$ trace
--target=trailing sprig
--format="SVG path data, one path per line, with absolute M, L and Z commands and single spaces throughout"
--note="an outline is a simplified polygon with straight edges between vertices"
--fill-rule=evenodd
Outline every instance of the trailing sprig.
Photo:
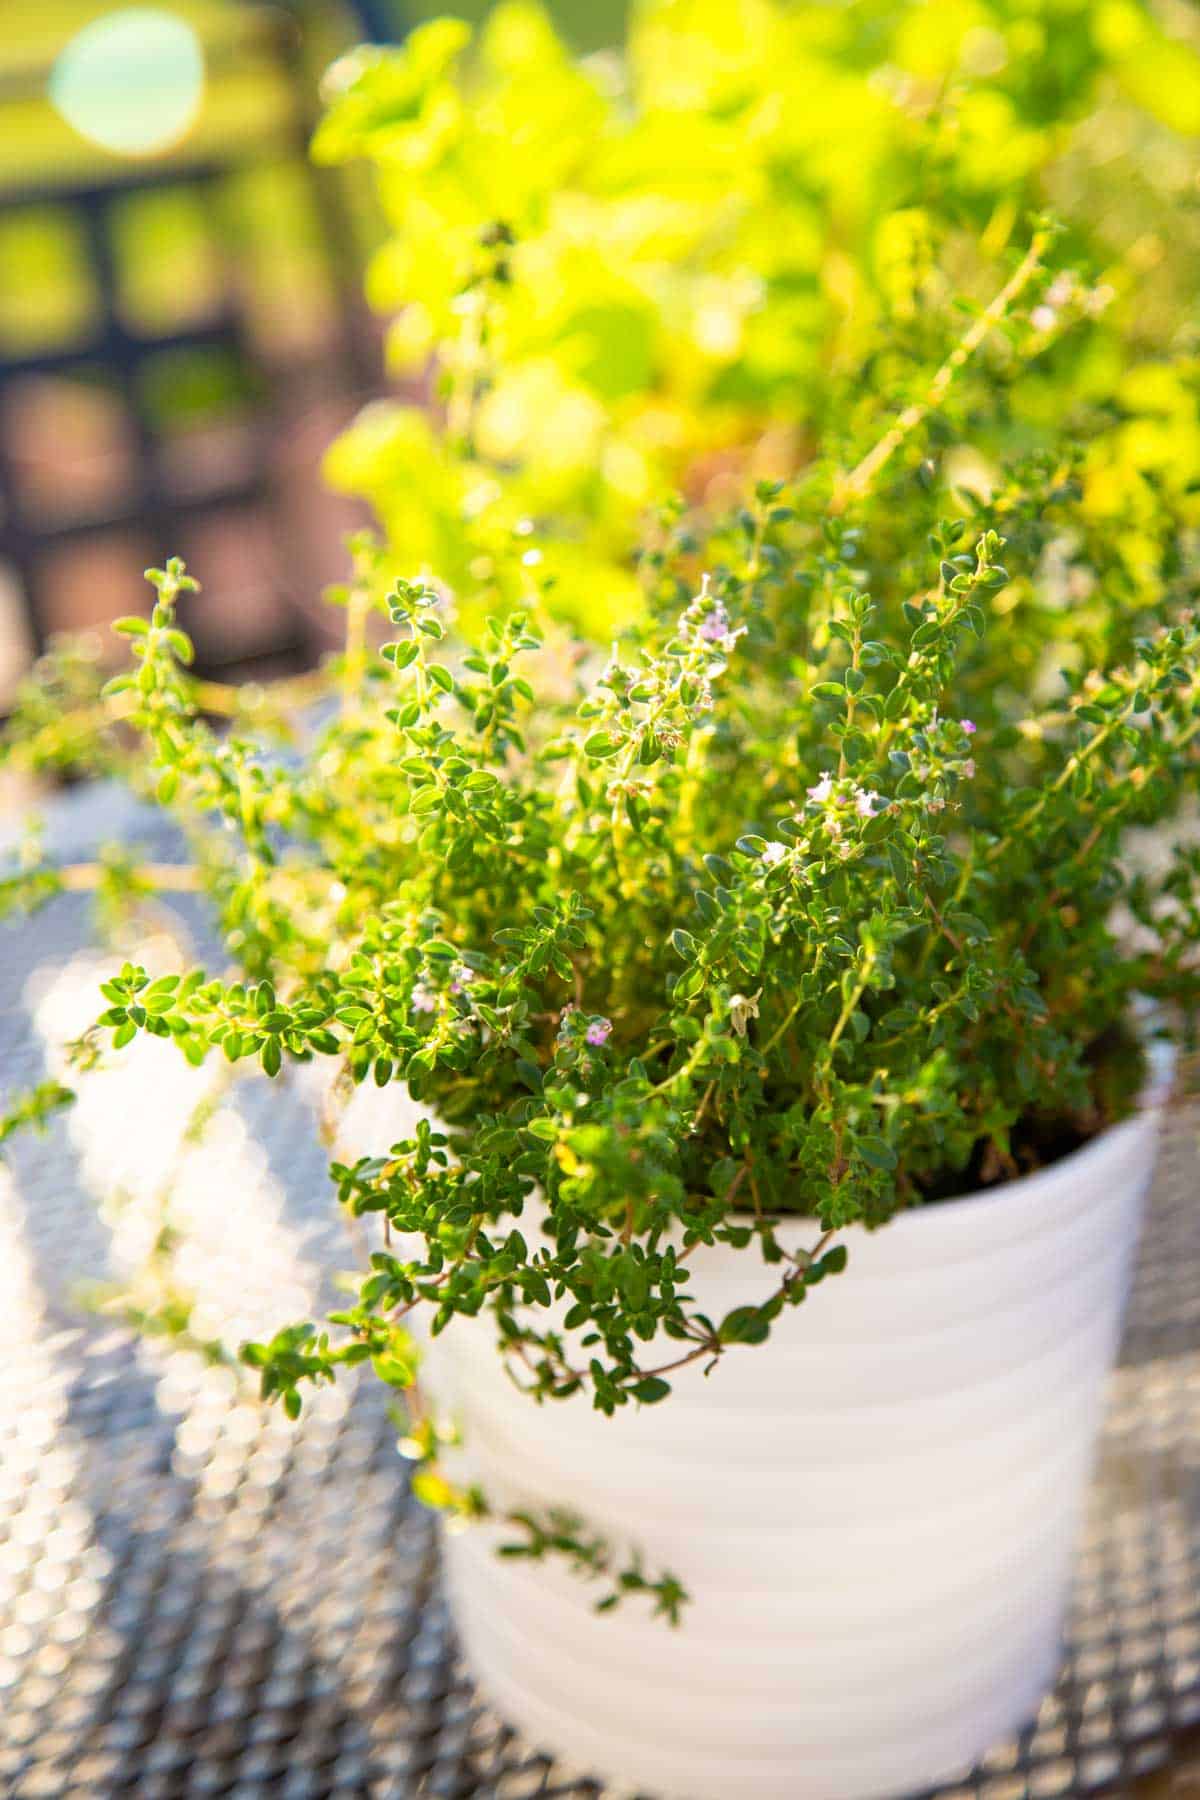
M 543 1517 L 526 1512 L 508 1514 L 505 1521 L 525 1535 L 500 1546 L 500 1555 L 515 1559 L 544 1560 L 550 1557 L 563 1557 L 571 1570 L 589 1580 L 602 1580 L 608 1589 L 596 1603 L 597 1612 L 609 1612 L 630 1596 L 644 1596 L 653 1601 L 653 1615 L 676 1627 L 690 1596 L 676 1577 L 667 1573 L 654 1579 L 647 1575 L 636 1555 L 622 1565 L 607 1540 L 591 1531 L 577 1514 L 553 1510 Z
M 15 1133 L 30 1127 L 45 1132 L 54 1116 L 74 1102 L 75 1096 L 71 1090 L 54 1080 L 48 1080 L 20 1092 L 6 1097 L 3 1114 L 0 1118 L 0 1147 Z

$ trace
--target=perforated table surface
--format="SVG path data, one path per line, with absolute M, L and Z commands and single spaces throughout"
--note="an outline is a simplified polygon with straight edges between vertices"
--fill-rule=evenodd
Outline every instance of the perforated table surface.
M 78 1105 L 43 1139 L 19 1137 L 0 1176 L 0 1794 L 18 1800 L 235 1796 L 240 1800 L 598 1797 L 604 1790 L 523 1745 L 478 1703 L 459 1661 L 439 1583 L 433 1524 L 410 1498 L 383 1392 L 370 1380 L 320 1392 L 296 1427 L 258 1403 L 236 1374 L 166 1340 L 147 1340 L 80 1304 L 80 1284 L 126 1281 L 141 1265 L 167 1210 L 178 1241 L 179 1278 L 197 1298 L 193 1334 L 236 1341 L 302 1315 L 356 1257 L 334 1209 L 309 1102 L 295 1083 L 235 1082 L 199 1142 L 180 1150 L 179 1137 L 211 1080 L 155 1041 L 136 1045 L 118 1068 L 85 1077 Z M 1032 1730 L 942 1793 L 998 1800 L 1099 1793 L 1200 1793 L 1185 1773 L 1200 1718 L 1200 1205 L 1196 1115 L 1175 1114 L 1164 1146 L 1078 1567 L 1066 1663 Z M 89 948 L 88 908 L 73 898 L 0 936 L 0 1081 L 7 1092 L 60 1070 L 62 1044 L 95 1016 L 95 989 L 114 952 Z M 130 835 L 136 822 L 103 792 L 58 808 L 52 832 L 64 855 L 80 856 L 98 835 Z M 162 924 L 203 941 L 202 920 L 183 909 Z M 140 932 L 137 954 L 170 956 L 154 925 Z

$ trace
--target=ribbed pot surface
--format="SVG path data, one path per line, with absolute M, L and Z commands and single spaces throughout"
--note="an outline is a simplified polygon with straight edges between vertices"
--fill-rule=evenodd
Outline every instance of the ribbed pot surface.
M 859 1800 L 920 1789 L 946 1779 L 1030 1719 L 1056 1670 L 1072 1553 L 1153 1161 L 1159 1116 L 1146 1110 L 1040 1174 L 971 1197 L 905 1213 L 880 1232 L 849 1231 L 850 1267 L 778 1321 L 766 1346 L 731 1350 L 707 1380 L 697 1364 L 679 1373 L 668 1401 L 604 1420 L 584 1397 L 536 1406 L 505 1377 L 486 1321 L 456 1320 L 433 1349 L 433 1385 L 461 1416 L 469 1468 L 494 1504 L 573 1509 L 617 1545 L 641 1549 L 648 1569 L 671 1568 L 694 1598 L 674 1633 L 634 1597 L 603 1618 L 594 1615 L 595 1590 L 554 1565 L 497 1558 L 494 1543 L 512 1534 L 486 1526 L 446 1537 L 444 1565 L 467 1661 L 498 1709 L 534 1743 L 607 1780 L 678 1800 Z M 711 1317 L 766 1296 L 778 1277 L 756 1254 L 719 1248 L 694 1255 L 689 1289 Z M 812 1226 L 795 1227 L 795 1247 L 812 1243 Z

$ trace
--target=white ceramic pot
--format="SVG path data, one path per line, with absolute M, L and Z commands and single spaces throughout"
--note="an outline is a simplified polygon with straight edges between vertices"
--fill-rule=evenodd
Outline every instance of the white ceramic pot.
M 584 1397 L 536 1406 L 506 1378 L 485 1321 L 456 1320 L 436 1344 L 434 1386 L 460 1413 L 470 1468 L 495 1504 L 571 1508 L 618 1545 L 640 1547 L 648 1568 L 676 1572 L 694 1597 L 674 1633 L 636 1597 L 597 1618 L 594 1589 L 560 1567 L 496 1557 L 503 1529 L 482 1526 L 445 1539 L 445 1573 L 467 1660 L 496 1709 L 533 1743 L 604 1779 L 677 1800 L 856 1800 L 920 1789 L 949 1777 L 1030 1719 L 1055 1675 L 1076 1532 L 1130 1276 L 1159 1126 L 1151 1107 L 1034 1177 L 902 1215 L 880 1233 L 849 1232 L 850 1267 L 777 1322 L 767 1345 L 731 1350 L 707 1380 L 697 1364 L 679 1373 L 668 1401 L 605 1420 Z M 711 1316 L 766 1296 L 774 1278 L 755 1253 L 719 1249 L 693 1257 L 692 1293 Z M 812 1243 L 812 1225 L 794 1228 L 797 1247 Z

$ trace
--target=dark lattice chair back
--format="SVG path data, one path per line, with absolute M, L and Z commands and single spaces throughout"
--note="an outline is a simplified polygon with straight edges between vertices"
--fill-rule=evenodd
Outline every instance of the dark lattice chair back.
M 318 590 L 339 569 L 341 533 L 353 518 L 320 488 L 321 449 L 376 376 L 375 340 L 359 303 L 362 254 L 371 232 L 366 199 L 334 172 L 313 169 L 306 157 L 320 67 L 348 41 L 388 33 L 396 17 L 386 0 L 351 9 L 315 4 L 278 9 L 216 0 L 172 0 L 170 10 L 115 8 L 64 0 L 42 28 L 1 32 L 0 67 L 0 707 L 23 670 L 56 632 L 95 628 L 140 603 L 140 571 L 173 551 L 188 556 L 205 578 L 190 620 L 202 666 L 267 673 L 308 663 L 322 646 Z M 106 50 L 104 31 L 133 31 L 140 10 L 145 29 Z M 137 91 L 124 92 L 112 70 L 145 72 Z

